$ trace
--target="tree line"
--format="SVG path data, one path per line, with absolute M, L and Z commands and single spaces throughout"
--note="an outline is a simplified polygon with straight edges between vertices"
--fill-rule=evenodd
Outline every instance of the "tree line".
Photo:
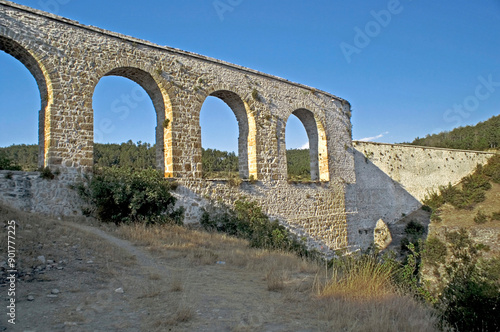
M 426 137 L 422 138 L 417 137 L 413 142 L 408 143 L 414 145 L 436 147 L 457 149 L 482 151 L 500 148 L 500 115 L 492 117 L 486 121 L 477 124 L 473 126 L 458 127 L 452 130 L 430 135 L 426 135 Z
M 94 144 L 94 164 L 96 168 L 115 167 L 122 167 L 132 169 L 144 169 L 156 167 L 156 146 L 149 143 L 144 143 L 140 142 L 135 143 L 130 140 L 120 144 Z M 14 145 L 4 148 L 0 148 L 0 169 L 4 169 L 30 171 L 36 171 L 38 168 L 37 164 L 38 154 L 38 145 L 26 145 Z M 209 149 L 202 149 L 202 164 L 204 176 L 209 178 L 212 177 L 234 175 L 238 173 L 238 156 L 233 152 L 222 151 L 208 148 Z M 294 149 L 287 151 L 288 173 L 290 178 L 294 180 L 305 180 L 310 179 L 309 149 L 302 150 Z

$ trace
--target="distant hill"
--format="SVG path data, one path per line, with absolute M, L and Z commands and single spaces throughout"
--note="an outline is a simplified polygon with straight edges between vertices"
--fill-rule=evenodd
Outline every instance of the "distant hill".
M 428 135 L 424 138 L 417 138 L 409 144 L 423 146 L 470 150 L 482 151 L 500 148 L 500 115 L 492 117 L 486 121 L 478 123 L 474 126 L 459 127 L 448 132 L 443 132 L 436 134 Z

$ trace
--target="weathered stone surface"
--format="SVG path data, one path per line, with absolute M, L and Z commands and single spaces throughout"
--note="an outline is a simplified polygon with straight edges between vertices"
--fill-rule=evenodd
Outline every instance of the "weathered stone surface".
M 389 229 L 385 222 L 381 219 L 379 219 L 376 224 L 373 235 L 374 235 L 374 244 L 378 249 L 382 250 L 386 248 L 392 241 L 392 237 Z
M 485 164 L 493 154 L 484 152 L 468 151 L 404 145 L 367 142 L 353 142 L 354 149 L 355 171 L 356 183 L 346 184 L 346 210 L 348 230 L 348 243 L 354 249 L 368 247 L 373 241 L 373 231 L 379 218 L 390 225 L 421 207 L 421 202 L 427 193 L 438 190 L 438 186 L 445 186 L 449 183 L 456 184 L 465 176 L 473 172 L 477 164 Z

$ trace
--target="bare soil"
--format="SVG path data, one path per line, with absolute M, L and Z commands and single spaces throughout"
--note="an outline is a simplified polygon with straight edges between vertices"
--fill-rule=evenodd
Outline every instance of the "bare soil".
M 413 331 L 432 330 L 430 311 L 401 296 L 374 302 L 356 303 L 335 299 L 326 299 L 315 296 L 314 285 L 326 278 L 319 265 L 311 264 L 290 255 L 249 249 L 246 242 L 218 235 L 187 230 L 181 227 L 148 230 L 148 232 L 165 232 L 170 235 L 142 233 L 140 228 L 108 226 L 85 218 L 56 220 L 34 214 L 24 213 L 0 206 L 0 216 L 5 225 L 8 220 L 16 220 L 16 257 L 18 276 L 16 283 L 16 325 L 8 324 L 4 308 L 0 320 L 0 331 L 282 331 L 380 331 Z M 6 277 L 7 228 L 3 227 L 1 233 L 0 272 Z M 10 298 L 7 294 L 9 286 L 6 282 L 0 284 L 1 297 L 7 305 Z

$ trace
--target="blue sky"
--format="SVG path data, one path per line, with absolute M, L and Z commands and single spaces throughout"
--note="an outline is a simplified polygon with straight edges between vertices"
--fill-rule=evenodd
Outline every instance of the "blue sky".
M 444 0 L 440 1 L 420 0 L 353 0 L 349 1 L 329 0 L 310 1 L 218 0 L 155 1 L 37 0 L 18 0 L 20 4 L 48 11 L 87 24 L 227 61 L 278 76 L 326 91 L 348 100 L 352 106 L 353 138 L 392 143 L 412 141 L 416 137 L 483 121 L 500 113 L 500 0 Z M 151 102 L 135 84 L 122 78 L 105 77 L 97 86 L 94 99 L 96 142 L 121 142 L 127 140 L 153 142 L 155 119 Z M 27 70 L 11 57 L 0 51 L 0 115 L 0 147 L 16 143 L 36 143 L 40 102 L 35 82 Z M 236 119 L 216 98 L 206 101 L 201 116 L 203 146 L 227 150 L 236 150 Z M 293 148 L 303 147 L 308 142 L 302 127 L 291 121 L 287 127 L 287 146 Z M 126 113 L 117 112 L 116 107 L 122 95 L 132 96 L 134 102 Z M 233 128 L 228 134 L 235 138 L 216 141 L 227 122 Z

